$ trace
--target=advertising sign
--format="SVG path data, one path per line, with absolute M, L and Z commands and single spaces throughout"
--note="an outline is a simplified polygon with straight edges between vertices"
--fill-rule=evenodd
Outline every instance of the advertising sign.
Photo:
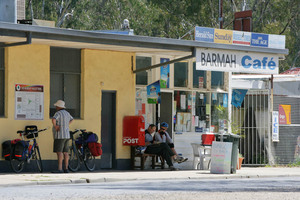
M 43 86 L 41 85 L 31 85 L 19 84 L 15 84 L 15 119 L 18 120 L 43 120 L 44 114 L 44 93 Z
M 212 144 L 211 163 L 211 167 L 210 172 L 214 174 L 230 174 L 231 170 L 231 166 L 232 146 L 232 142 L 221 142 L 213 141 Z
M 160 81 L 157 81 L 147 86 L 147 100 L 148 104 L 155 104 L 160 103 Z
M 275 142 L 279 142 L 279 112 L 277 111 L 273 111 L 272 114 L 272 141 Z
M 231 51 L 212 49 L 208 49 L 196 48 L 196 69 L 199 70 L 230 72 L 256 73 L 259 74 L 278 74 L 278 55 L 264 53 L 264 54 L 246 52 L 238 51 Z
M 169 65 L 162 66 L 160 71 L 161 71 L 160 87 L 163 88 L 169 88 L 170 71 L 170 65 L 168 64 Z M 160 61 L 162 63 L 167 62 L 170 60 L 167 58 L 161 58 Z
M 269 38 L 269 45 L 268 47 L 270 48 L 285 49 L 285 35 L 271 35 L 270 33 Z
M 262 47 L 266 47 L 280 49 L 285 49 L 285 35 L 277 35 L 257 33 L 248 32 L 240 31 L 236 31 L 221 29 L 217 29 L 204 27 L 200 27 L 196 26 L 195 29 L 195 41 L 209 42 L 216 43 L 230 44 L 239 45 L 251 46 Z
M 214 29 L 212 28 L 200 27 L 196 26 L 195 29 L 195 40 L 198 41 L 210 42 L 214 42 Z
M 250 32 L 234 31 L 233 32 L 233 44 L 238 45 L 245 45 L 250 46 L 251 40 L 251 34 Z
M 266 47 L 268 47 L 269 35 L 265 34 L 256 33 L 252 33 L 251 36 L 251 46 Z
M 279 104 L 279 124 L 291 124 L 291 105 L 285 105 Z
M 229 30 L 219 29 L 215 29 L 214 37 L 214 41 L 215 43 L 232 44 L 233 35 L 233 31 Z

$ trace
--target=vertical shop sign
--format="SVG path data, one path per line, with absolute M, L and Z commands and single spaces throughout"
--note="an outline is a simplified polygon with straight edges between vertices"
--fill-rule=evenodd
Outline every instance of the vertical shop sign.
M 285 105 L 279 104 L 279 124 L 291 124 L 291 105 Z
M 228 107 L 228 95 L 226 92 L 223 96 L 223 107 L 226 107 L 224 108 Z
M 31 85 L 19 84 L 15 84 L 15 119 L 18 120 L 43 120 L 44 114 L 44 94 L 43 85 Z
M 155 104 L 160 103 L 160 81 L 157 81 L 147 86 L 147 100 L 148 104 Z
M 161 72 L 160 87 L 163 88 L 169 88 L 170 71 L 170 66 L 169 64 L 167 65 L 162 66 L 160 72 Z M 168 62 L 170 60 L 167 58 L 161 58 L 160 61 L 162 63 Z
M 279 112 L 277 111 L 273 111 L 272 116 L 272 141 L 275 142 L 279 142 Z

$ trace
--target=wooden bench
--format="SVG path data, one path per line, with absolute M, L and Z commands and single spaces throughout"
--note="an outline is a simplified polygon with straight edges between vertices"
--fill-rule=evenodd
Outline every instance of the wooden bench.
M 131 163 L 132 169 L 139 169 L 144 170 L 145 168 L 145 163 L 147 158 L 150 157 L 151 157 L 151 168 L 154 169 L 157 167 L 164 169 L 165 163 L 164 159 L 162 157 L 155 154 L 139 153 L 137 155 L 136 151 L 136 147 L 135 146 L 131 146 Z M 141 158 L 140 159 L 139 165 L 136 165 L 135 158 L 139 157 L 137 158 Z M 159 158 L 161 162 L 159 163 L 158 164 L 158 160 Z

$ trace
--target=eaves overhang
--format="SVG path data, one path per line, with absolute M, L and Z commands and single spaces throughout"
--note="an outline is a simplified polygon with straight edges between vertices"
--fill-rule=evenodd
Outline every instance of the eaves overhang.
M 256 47 L 235 45 L 223 44 L 204 42 L 166 38 L 131 35 L 120 35 L 87 31 L 46 27 L 0 22 L 0 42 L 10 43 L 19 42 L 26 42 L 26 38 L 30 33 L 32 44 L 44 44 L 52 46 L 57 46 L 75 48 L 84 48 L 108 50 L 141 53 L 147 53 L 177 56 L 183 56 L 192 55 L 195 48 L 208 48 L 250 52 L 267 53 L 284 55 L 288 55 L 288 49 L 277 49 L 260 47 Z

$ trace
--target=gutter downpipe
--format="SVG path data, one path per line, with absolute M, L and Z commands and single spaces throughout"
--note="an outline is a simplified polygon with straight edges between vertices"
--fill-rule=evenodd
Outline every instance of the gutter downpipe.
M 274 79 L 273 74 L 271 74 L 271 78 L 269 79 L 270 81 L 270 96 L 269 111 L 270 109 L 269 116 L 269 123 L 270 123 L 268 127 L 268 153 L 269 151 L 268 156 L 269 165 L 271 165 L 271 166 L 275 164 L 273 160 L 270 159 L 274 156 L 271 156 L 272 152 L 271 151 L 271 146 L 272 142 L 271 141 L 272 137 L 271 130 L 272 122 L 273 106 L 273 83 Z

